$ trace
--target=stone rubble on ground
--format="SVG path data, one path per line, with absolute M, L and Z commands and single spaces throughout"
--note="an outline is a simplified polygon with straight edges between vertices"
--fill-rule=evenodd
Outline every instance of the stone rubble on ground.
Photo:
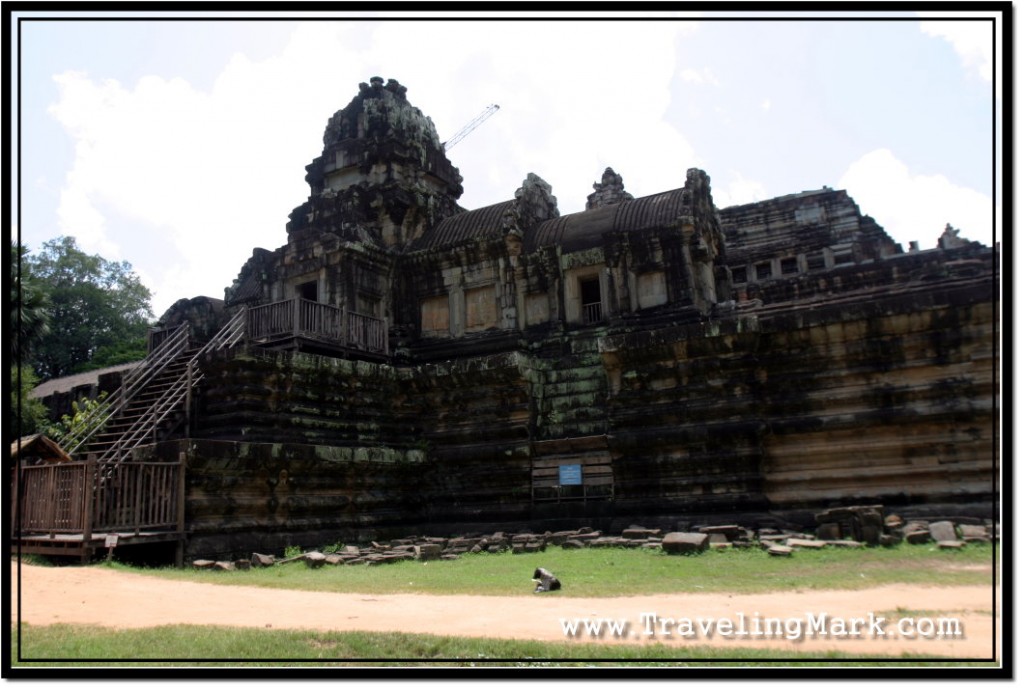
M 467 553 L 538 553 L 550 548 L 575 549 L 611 547 L 661 550 L 667 554 L 692 555 L 715 549 L 759 547 L 772 556 L 791 556 L 801 550 L 819 550 L 829 548 L 858 548 L 895 545 L 904 540 L 909 544 L 935 543 L 937 549 L 956 550 L 969 543 L 989 543 L 998 539 L 998 528 L 990 522 L 973 519 L 914 520 L 904 521 L 897 515 L 882 516 L 882 506 L 856 506 L 829 509 L 814 516 L 818 524 L 813 533 L 769 527 L 754 529 L 732 524 L 698 526 L 680 523 L 671 531 L 634 525 L 623 530 L 617 537 L 589 527 L 553 532 L 506 532 L 448 537 L 415 536 L 387 541 L 374 541 L 362 546 L 347 544 L 330 553 L 313 550 L 285 558 L 253 552 L 249 559 L 229 560 L 196 559 L 191 563 L 195 569 L 237 570 L 303 561 L 311 569 L 326 565 L 376 565 L 408 560 L 415 561 L 454 560 Z

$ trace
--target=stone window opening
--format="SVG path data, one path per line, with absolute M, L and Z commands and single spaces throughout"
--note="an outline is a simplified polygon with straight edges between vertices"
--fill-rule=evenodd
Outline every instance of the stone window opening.
M 756 279 L 761 280 L 771 278 L 772 271 L 770 262 L 764 262 L 756 265 L 755 269 L 756 271 Z
M 315 280 L 296 285 L 296 296 L 302 299 L 313 302 L 318 302 L 319 293 L 318 288 L 318 282 Z
M 583 323 L 588 324 L 598 323 L 603 320 L 600 280 L 597 276 L 586 277 L 580 279 L 580 289 Z
M 780 263 L 781 273 L 785 275 L 788 274 L 795 274 L 799 272 L 798 262 L 796 257 L 782 258 Z
M 742 284 L 747 283 L 747 267 L 738 267 L 732 269 L 732 280 L 734 284 Z

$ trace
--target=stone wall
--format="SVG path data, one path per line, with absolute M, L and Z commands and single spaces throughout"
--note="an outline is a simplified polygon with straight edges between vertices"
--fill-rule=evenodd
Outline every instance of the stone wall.
M 904 512 L 934 505 L 974 515 L 992 511 L 997 467 L 994 295 L 983 256 L 957 260 L 937 252 L 912 254 L 821 275 L 763 282 L 757 298 L 742 300 L 710 317 L 684 311 L 642 324 L 617 323 L 531 334 L 505 333 L 439 345 L 432 362 L 381 364 L 246 348 L 209 355 L 201 364 L 204 377 L 193 407 L 191 439 L 178 446 L 156 446 L 158 455 L 188 451 L 190 553 L 205 556 L 279 551 L 289 544 L 308 546 L 482 526 L 495 530 L 545 526 L 555 530 L 585 524 L 600 528 L 653 518 L 660 524 L 715 515 L 722 518 L 817 510 L 833 505 L 871 502 Z M 578 463 L 600 493 L 583 502 L 550 487 L 561 463 Z

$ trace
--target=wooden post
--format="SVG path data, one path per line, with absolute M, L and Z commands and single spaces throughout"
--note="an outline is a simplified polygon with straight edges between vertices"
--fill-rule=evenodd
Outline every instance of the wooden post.
M 91 540 L 92 536 L 94 505 L 96 487 L 98 480 L 96 470 L 97 464 L 95 454 L 90 454 L 86 460 L 83 482 L 84 503 L 83 528 L 83 546 Z
M 140 464 L 137 468 L 135 487 L 135 494 L 134 499 L 135 505 L 133 514 L 133 521 L 136 537 L 140 532 L 141 510 L 143 500 L 142 499 L 142 482 L 145 466 Z
M 294 307 L 293 312 L 293 324 L 292 333 L 293 337 L 298 337 L 301 332 L 301 306 L 302 298 L 296 296 L 293 300 Z
M 184 547 L 186 492 L 186 462 L 187 456 L 185 452 L 180 452 L 179 457 L 177 503 L 177 531 L 179 535 L 177 540 L 175 562 L 178 567 L 183 566 L 184 552 Z

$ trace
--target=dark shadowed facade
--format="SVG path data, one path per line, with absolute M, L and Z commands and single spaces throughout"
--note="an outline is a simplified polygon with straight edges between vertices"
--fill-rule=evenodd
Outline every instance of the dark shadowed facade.
M 209 556 L 457 529 L 658 524 L 705 516 L 791 516 L 839 504 L 880 503 L 907 514 L 944 507 L 989 517 L 997 497 L 996 419 L 997 259 L 994 249 L 962 240 L 948 227 L 935 250 L 904 251 L 844 192 L 826 188 L 722 210 L 714 206 L 710 176 L 698 169 L 681 172 L 679 188 L 635 199 L 610 167 L 596 184 L 583 212 L 561 215 L 550 185 L 531 172 L 506 200 L 473 211 L 458 207 L 462 177 L 449 160 L 430 120 L 407 101 L 405 86 L 375 78 L 326 123 L 323 152 L 305 169 L 311 196 L 290 214 L 286 244 L 275 250 L 257 249 L 220 300 L 182 300 L 164 316 L 153 342 L 191 318 L 191 343 L 181 356 L 196 359 L 187 400 L 159 426 L 160 442 L 136 447 L 133 458 L 185 458 L 187 554 Z M 227 323 L 241 335 L 195 355 Z

